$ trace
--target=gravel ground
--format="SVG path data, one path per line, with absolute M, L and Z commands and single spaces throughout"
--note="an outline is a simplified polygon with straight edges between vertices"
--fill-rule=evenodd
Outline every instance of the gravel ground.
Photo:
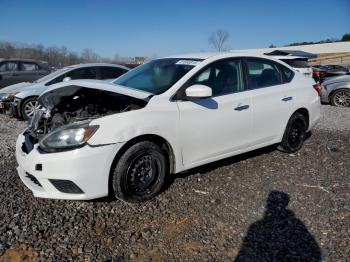
M 0 261 L 167 261 L 171 260 L 208 261 L 232 261 L 235 257 L 238 261 L 271 260 L 273 254 L 279 258 L 275 250 L 285 248 L 283 260 L 298 261 L 297 256 L 308 255 L 309 261 L 323 259 L 327 261 L 347 261 L 350 256 L 350 185 L 349 181 L 350 163 L 350 109 L 322 106 L 323 117 L 301 151 L 295 154 L 285 154 L 270 148 L 266 148 L 179 174 L 172 179 L 163 193 L 153 200 L 141 205 L 129 205 L 117 200 L 103 200 L 85 202 L 36 199 L 23 185 L 17 175 L 14 148 L 16 137 L 26 125 L 0 114 Z

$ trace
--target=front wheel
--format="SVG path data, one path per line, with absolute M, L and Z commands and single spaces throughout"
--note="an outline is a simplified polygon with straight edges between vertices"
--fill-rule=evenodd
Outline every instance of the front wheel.
M 305 117 L 301 114 L 297 112 L 296 111 L 291 117 L 288 122 L 282 141 L 278 147 L 278 149 L 284 152 L 288 153 L 292 153 L 298 151 L 302 146 L 304 142 L 306 135 L 307 125 Z
M 23 101 L 23 103 L 21 109 L 21 115 L 24 120 L 29 120 L 34 114 L 36 109 L 40 109 L 41 107 L 38 101 L 38 98 L 36 97 L 32 97 Z
M 146 141 L 135 144 L 127 149 L 114 166 L 112 170 L 112 185 L 114 194 L 117 198 L 127 202 L 140 202 L 148 200 L 152 198 L 159 193 L 162 188 L 169 169 L 167 158 L 165 157 L 165 153 L 157 144 L 147 141 Z

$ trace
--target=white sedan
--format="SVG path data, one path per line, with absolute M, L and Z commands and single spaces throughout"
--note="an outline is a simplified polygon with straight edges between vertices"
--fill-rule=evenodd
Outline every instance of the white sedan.
M 295 152 L 301 148 L 307 132 L 313 127 L 320 117 L 320 89 L 311 78 L 306 78 L 281 61 L 265 56 L 231 53 L 208 54 L 207 53 L 174 56 L 151 61 L 132 70 L 110 83 L 94 80 L 76 80 L 54 85 L 38 99 L 44 109 L 37 111 L 24 133 L 19 136 L 16 147 L 19 176 L 36 197 L 79 200 L 99 198 L 111 194 L 124 201 L 133 202 L 148 200 L 159 193 L 167 176 L 201 165 L 263 147 L 275 144 L 285 152 Z

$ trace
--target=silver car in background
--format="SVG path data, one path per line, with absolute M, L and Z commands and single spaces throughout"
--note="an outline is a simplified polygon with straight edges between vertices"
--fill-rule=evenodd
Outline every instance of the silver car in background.
M 31 83 L 20 83 L 0 90 L 0 107 L 6 112 L 15 117 L 27 120 L 33 115 L 35 109 L 39 107 L 37 99 L 40 95 L 52 85 L 58 83 L 65 81 L 81 79 L 87 79 L 112 80 L 117 78 L 127 72 L 129 68 L 119 65 L 104 63 L 90 63 L 88 64 L 81 64 L 69 66 L 56 71 Z
M 325 103 L 329 103 L 335 106 L 344 107 L 350 107 L 350 75 L 346 75 L 342 76 L 332 77 L 325 80 L 321 85 L 321 102 Z

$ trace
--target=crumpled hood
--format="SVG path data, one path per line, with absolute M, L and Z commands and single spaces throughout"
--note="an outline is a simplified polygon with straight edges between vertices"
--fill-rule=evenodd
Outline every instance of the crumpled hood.
M 342 75 L 344 76 L 340 76 L 332 77 L 328 79 L 323 82 L 324 85 L 336 84 L 337 83 L 346 82 L 350 83 L 350 75 Z
M 27 82 L 22 82 L 20 83 L 19 83 L 5 87 L 5 88 L 0 89 L 0 94 L 8 94 L 14 92 L 19 92 L 23 90 L 23 89 L 33 85 L 35 85 L 35 83 Z
M 71 80 L 73 81 L 63 82 L 53 85 L 47 90 L 39 97 L 39 102 L 46 108 L 53 108 L 61 102 L 60 97 L 73 95 L 78 90 L 82 88 L 88 88 L 106 91 L 113 92 L 117 94 L 120 94 L 135 98 L 142 100 L 148 101 L 153 94 L 148 92 L 142 91 L 136 89 L 128 88 L 110 83 L 102 80 Z

